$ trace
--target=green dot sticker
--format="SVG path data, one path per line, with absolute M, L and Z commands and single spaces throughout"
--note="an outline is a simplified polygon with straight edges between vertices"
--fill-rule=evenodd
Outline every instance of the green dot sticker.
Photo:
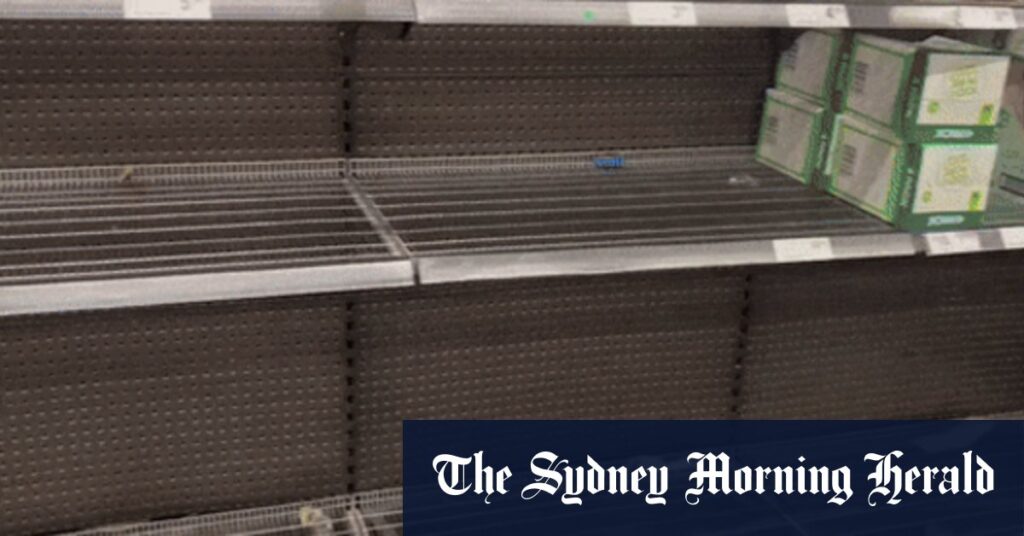
M 596 18 L 596 14 L 591 10 L 587 10 L 583 12 L 583 17 L 586 22 L 592 22 L 597 19 Z
M 940 105 L 939 102 L 935 101 L 931 101 L 927 106 L 927 110 L 929 114 L 934 114 L 938 113 L 940 109 Z
M 982 197 L 982 193 L 978 191 L 973 191 L 971 194 L 969 204 L 969 212 L 980 212 L 985 209 L 981 204 Z
M 982 107 L 980 115 L 980 125 L 991 125 L 995 124 L 995 120 L 994 105 L 990 104 L 987 104 Z

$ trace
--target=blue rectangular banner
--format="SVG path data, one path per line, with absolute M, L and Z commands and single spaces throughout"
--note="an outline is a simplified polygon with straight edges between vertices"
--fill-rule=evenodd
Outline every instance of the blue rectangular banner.
M 749 534 L 848 535 L 905 534 L 944 535 L 1024 535 L 1024 421 L 731 421 L 405 421 L 404 426 L 404 512 L 406 536 L 445 535 L 532 536 L 581 534 L 592 535 L 745 535 Z

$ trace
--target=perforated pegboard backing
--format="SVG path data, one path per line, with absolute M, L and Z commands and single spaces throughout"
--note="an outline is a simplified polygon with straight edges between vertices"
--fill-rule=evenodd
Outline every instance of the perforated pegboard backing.
M 342 157 L 342 48 L 337 24 L 245 23 L 14 21 L 0 21 L 0 115 L 0 167 L 54 167 L 93 164 L 121 164 L 323 158 Z
M 722 74 L 757 75 L 773 67 L 773 30 L 735 29 L 712 29 L 508 26 L 466 25 L 402 27 L 398 25 L 364 24 L 359 29 L 354 66 L 358 75 L 365 77 L 416 76 L 530 77 L 542 75 L 564 78 L 595 75 L 609 76 L 708 75 Z
M 618 419 L 727 418 L 731 413 L 734 354 L 742 295 L 742 278 L 734 273 L 704 271 L 440 287 L 360 296 L 352 315 L 354 391 L 353 416 L 355 484 L 365 490 L 401 484 L 401 420 L 418 418 L 487 419 Z
M 353 131 L 350 139 L 354 156 L 381 157 L 536 152 L 712 145 L 753 145 L 763 90 L 769 85 L 776 51 L 771 30 L 462 26 L 424 26 L 364 25 L 357 31 L 351 98 Z
M 755 273 L 751 288 L 749 355 L 743 360 L 742 415 L 749 418 L 937 418 L 982 415 L 1024 408 L 1024 335 L 1024 281 L 1019 270 L 1024 255 L 1003 253 L 945 258 L 893 260 L 768 268 Z
M 0 439 L 0 534 L 15 536 L 315 498 L 347 491 L 347 459 L 345 326 L 346 304 L 340 296 L 196 305 L 98 313 L 5 319 L 0 322 L 0 390 L 3 396 Z

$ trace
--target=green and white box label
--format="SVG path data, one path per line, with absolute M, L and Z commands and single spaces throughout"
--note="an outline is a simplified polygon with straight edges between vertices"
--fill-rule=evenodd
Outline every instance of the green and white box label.
M 919 44 L 861 34 L 855 37 L 852 55 L 846 79 L 843 110 L 878 126 L 891 129 L 911 144 L 936 141 L 988 143 L 993 141 L 1009 62 L 1007 55 L 988 49 L 935 35 Z
M 866 124 L 847 116 L 840 116 L 830 151 L 828 190 L 837 196 L 904 229 L 917 230 L 968 228 L 980 225 L 987 206 L 992 172 L 997 152 L 996 144 L 906 143 L 889 131 Z
M 949 212 L 983 212 L 987 206 L 987 199 L 991 177 L 997 154 L 997 145 L 933 145 L 923 145 L 921 152 L 921 160 L 913 209 L 914 214 L 927 214 Z
M 943 54 L 930 54 L 918 112 L 918 123 L 924 125 L 967 125 L 992 126 L 996 124 L 1008 67 L 1006 58 L 997 56 Z

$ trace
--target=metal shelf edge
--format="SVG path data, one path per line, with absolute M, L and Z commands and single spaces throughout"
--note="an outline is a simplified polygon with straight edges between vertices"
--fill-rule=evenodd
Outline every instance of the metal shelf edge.
M 413 286 L 415 282 L 412 262 L 407 259 L 354 264 L 229 272 L 42 284 L 18 285 L 0 288 L 0 317 L 8 316 L 148 306 L 313 294 L 319 293 Z
M 561 250 L 413 256 L 411 260 L 404 259 L 354 264 L 73 282 L 64 282 L 0 287 L 0 317 L 9 316 L 287 296 L 416 286 L 417 276 L 422 285 L 574 275 L 594 275 L 680 269 L 694 269 L 911 256 L 921 253 L 931 256 L 1024 249 L 1024 227 L 1003 228 L 918 235 L 895 233 L 671 245 L 622 246 Z M 777 243 L 828 241 L 827 255 L 782 256 Z
M 416 22 L 416 7 L 413 0 L 291 0 L 284 2 L 277 0 L 209 0 L 208 10 L 200 10 L 187 13 L 157 13 L 140 17 L 132 16 L 126 9 L 127 0 L 0 0 L 0 18 L 21 19 L 107 19 L 216 20 L 289 21 L 349 21 Z
M 930 233 L 920 236 L 920 249 L 930 256 L 944 256 L 1009 250 L 1024 249 L 1024 227 L 999 227 L 986 229 Z
M 0 0 L 0 19 L 120 19 L 296 21 L 352 21 L 417 22 L 427 24 L 464 24 L 671 27 L 806 27 L 957 29 L 1009 29 L 1024 25 L 1024 10 L 998 6 L 964 5 L 863 5 L 839 3 L 776 4 L 717 2 L 632 2 L 549 0 L 299 0 L 288 2 L 273 0 L 209 0 L 209 9 L 186 13 L 160 12 L 139 17 L 125 10 L 126 0 Z
M 421 284 L 433 284 L 555 276 L 608 274 L 676 269 L 711 268 L 750 265 L 882 257 L 912 256 L 917 253 L 911 235 L 894 233 L 826 238 L 831 243 L 831 252 L 828 258 L 780 259 L 776 253 L 774 240 L 762 240 L 678 245 L 630 246 L 587 249 L 418 257 L 417 264 Z M 821 240 L 800 238 L 794 240 Z
M 566 0 L 526 1 L 512 0 L 416 0 L 417 22 L 428 24 L 511 24 L 540 25 L 690 27 L 795 27 L 959 29 L 1010 29 L 1024 23 L 1024 11 L 1003 6 L 962 5 L 864 5 L 841 3 L 814 3 L 778 4 L 718 2 L 602 2 Z

